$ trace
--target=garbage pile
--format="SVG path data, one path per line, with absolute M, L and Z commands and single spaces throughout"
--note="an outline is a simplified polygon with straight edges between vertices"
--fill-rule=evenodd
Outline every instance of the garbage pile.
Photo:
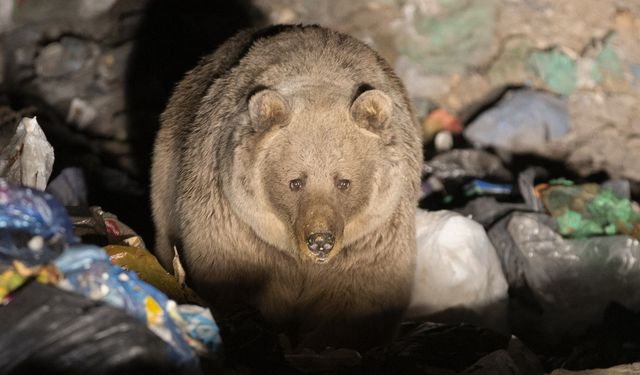
M 347 348 L 328 348 L 324 351 L 291 351 L 282 335 L 262 319 L 258 311 L 244 310 L 218 321 L 200 297 L 186 285 L 184 274 L 169 275 L 147 249 L 144 240 L 114 214 L 88 204 L 82 172 L 72 168 L 63 170 L 49 181 L 54 156 L 36 119 L 24 118 L 0 139 L 0 322 L 0 373 L 89 373 L 149 372 L 191 374 L 214 372 L 277 373 L 538 374 L 597 368 L 633 373 L 640 363 L 640 206 L 636 201 L 640 191 L 635 181 L 608 179 L 606 175 L 579 176 L 559 163 L 536 155 L 540 145 L 567 132 L 567 116 L 554 95 L 525 89 L 508 93 L 497 105 L 473 117 L 467 124 L 440 108 L 431 112 L 423 122 L 426 156 L 420 206 L 416 214 L 418 259 L 412 302 L 397 339 L 390 345 L 361 353 Z M 515 116 L 513 107 L 529 106 L 529 115 Z
M 438 307 L 440 311 L 426 311 L 428 320 L 449 321 L 457 319 L 497 329 L 496 321 L 508 321 L 508 332 L 516 335 L 533 351 L 546 371 L 561 368 L 576 370 L 610 367 L 614 365 L 640 361 L 640 307 L 639 303 L 640 263 L 638 185 L 636 181 L 609 178 L 605 173 L 579 175 L 559 161 L 542 157 L 540 152 L 548 143 L 569 132 L 569 117 L 560 100 L 551 94 L 525 88 L 507 91 L 494 105 L 472 117 L 463 129 L 450 127 L 452 120 L 435 111 L 424 120 L 424 135 L 429 159 L 425 162 L 421 208 L 449 210 L 429 214 L 450 218 L 459 215 L 457 229 L 449 223 L 439 228 L 418 219 L 418 244 L 420 248 L 420 226 L 437 236 L 447 235 L 452 239 L 439 242 L 437 237 L 418 255 L 432 257 L 440 251 L 447 254 L 447 258 L 422 260 L 433 265 L 429 277 L 439 272 L 446 284 L 425 280 L 417 286 L 416 293 L 424 293 L 423 301 L 435 300 L 427 285 L 439 285 L 439 295 L 447 296 L 449 290 L 468 296 Z M 441 133 L 452 139 L 444 148 L 436 142 Z M 455 280 L 464 278 L 467 290 L 460 289 Z M 484 227 L 470 239 L 466 239 L 477 225 Z M 500 271 L 497 276 L 493 255 L 497 255 Z M 503 275 L 508 289 L 498 281 Z M 508 306 L 499 307 L 500 296 Z
M 0 328 L 3 334 L 0 340 L 0 368 L 2 373 L 31 373 L 46 369 L 47 373 L 115 373 L 152 370 L 161 373 L 197 374 L 201 372 L 199 357 L 214 359 L 221 349 L 219 330 L 208 308 L 188 303 L 199 302 L 192 292 L 163 270 L 138 236 L 115 217 L 94 207 L 91 219 L 76 217 L 72 223 L 65 208 L 52 195 L 26 185 L 44 189 L 53 164 L 53 152 L 35 119 L 24 118 L 17 127 L 14 136 L 2 152 L 3 177 L 24 187 L 0 179 Z M 80 243 L 79 239 L 91 234 L 95 237 L 106 235 L 107 244 L 119 244 L 104 248 L 91 244 Z M 125 267 L 117 266 L 122 259 L 128 259 Z
M 82 372 L 99 369 L 101 373 L 106 373 L 157 358 L 176 373 L 190 374 L 199 373 L 198 355 L 213 355 L 220 350 L 221 342 L 217 327 L 208 309 L 195 305 L 179 305 L 153 286 L 141 280 L 135 272 L 129 272 L 114 264 L 106 250 L 94 245 L 80 244 L 74 234 L 70 220 L 64 208 L 49 194 L 30 188 L 11 185 L 0 179 L 0 305 L 0 319 L 4 334 L 0 341 L 3 354 L 0 366 L 4 371 L 38 369 L 32 366 L 35 359 L 47 360 L 47 365 L 57 373 Z M 114 307 L 124 312 L 109 317 L 110 326 L 101 325 L 91 329 L 60 331 L 60 325 L 72 315 L 85 327 L 104 318 L 104 309 L 78 309 L 71 306 L 57 306 L 66 299 L 80 300 L 79 296 Z M 136 349 L 136 340 L 128 343 L 129 335 L 139 334 L 129 327 L 133 324 L 129 317 L 134 317 L 166 344 L 160 352 L 158 343 L 148 348 Z M 97 353 L 83 351 L 82 347 L 96 339 L 106 349 L 117 344 L 120 350 L 105 350 Z M 43 345 L 48 348 L 44 351 L 69 351 L 63 357 L 55 358 L 43 355 Z M 111 257 L 120 257 L 130 250 L 121 246 Z M 81 369 L 76 367 L 83 358 L 91 360 Z M 33 305 L 29 299 L 39 296 L 40 305 Z M 78 355 L 75 361 L 65 360 L 66 355 Z M 149 275 L 160 270 L 151 268 L 144 272 Z M 132 252 L 144 252 L 143 248 L 130 248 Z M 78 294 L 72 298 L 62 291 Z M 25 348 L 25 342 L 30 342 L 29 349 Z M 35 361 L 35 367 L 44 365 Z

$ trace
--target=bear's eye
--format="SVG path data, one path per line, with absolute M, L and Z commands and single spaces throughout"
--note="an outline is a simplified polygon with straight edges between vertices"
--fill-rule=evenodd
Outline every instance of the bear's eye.
M 336 183 L 336 187 L 340 190 L 345 190 L 349 188 L 350 186 L 350 180 L 344 179 L 338 179 Z
M 291 180 L 289 183 L 290 190 L 294 191 L 298 191 L 301 190 L 304 186 L 304 181 L 301 179 L 293 179 L 295 180 Z

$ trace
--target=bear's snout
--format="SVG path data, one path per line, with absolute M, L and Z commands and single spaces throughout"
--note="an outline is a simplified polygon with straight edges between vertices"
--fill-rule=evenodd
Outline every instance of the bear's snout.
M 335 236 L 331 233 L 326 232 L 324 233 L 312 233 L 307 239 L 307 246 L 310 251 L 320 258 L 324 258 L 333 248 L 335 243 Z
M 311 194 L 308 198 L 303 200 L 299 214 L 295 222 L 295 228 L 298 245 L 300 251 L 315 262 L 322 263 L 326 262 L 339 253 L 341 249 L 341 239 L 343 234 L 344 224 L 344 220 L 337 208 L 337 204 L 326 197 Z

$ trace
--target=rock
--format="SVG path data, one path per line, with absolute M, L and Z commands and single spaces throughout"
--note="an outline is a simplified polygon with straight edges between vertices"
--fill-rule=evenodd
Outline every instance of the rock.
M 553 370 L 550 375 L 634 375 L 640 373 L 640 362 L 636 362 L 629 364 L 616 366 L 606 369 L 595 369 L 580 371 L 572 371 L 561 369 Z
M 85 128 L 95 120 L 97 116 L 97 110 L 84 100 L 79 98 L 73 98 L 70 103 L 68 112 L 67 113 L 66 121 L 70 123 L 77 124 L 75 125 L 82 129 Z
M 404 83 L 409 94 L 412 98 L 433 97 L 442 97 L 446 95 L 450 89 L 450 85 L 447 79 L 442 76 L 428 73 L 421 65 L 405 56 L 400 56 L 396 61 L 394 68 Z
M 40 33 L 34 30 L 23 29 L 10 33 L 10 36 L 4 36 L 3 43 L 5 60 L 5 64 L 0 70 L 4 70 L 5 84 L 9 87 L 20 84 L 35 77 L 34 62 L 37 52 L 37 42 L 40 37 Z
M 570 115 L 572 119 L 572 131 L 567 138 L 552 147 L 554 157 L 566 159 L 568 164 L 583 175 L 605 170 L 614 178 L 626 178 L 634 180 L 640 180 L 640 167 L 635 161 L 640 158 L 640 149 L 636 138 L 640 131 L 640 108 L 637 96 L 626 94 L 604 94 L 600 92 L 580 90 L 570 97 L 568 102 Z
M 635 66 L 640 63 L 640 43 L 637 42 L 640 38 L 640 11 L 636 9 L 634 12 L 627 4 L 627 7 L 619 9 L 614 19 L 615 37 L 612 41 L 614 48 L 624 53 L 618 53 L 625 64 L 629 64 L 630 69 L 633 71 Z M 635 89 L 637 93 L 640 88 L 636 84 Z M 639 76 L 631 72 L 635 77 Z
M 531 351 L 521 340 L 514 336 L 512 336 L 508 345 L 507 351 L 514 364 L 517 366 L 521 375 L 539 375 L 545 372 L 538 356 Z
M 125 101 L 124 96 L 117 91 L 104 95 L 95 95 L 92 97 L 84 99 L 78 98 L 73 98 L 70 103 L 67 112 L 66 121 L 94 135 L 108 139 L 103 142 L 107 142 L 111 139 L 122 141 L 129 140 L 128 136 L 127 121 L 126 116 L 123 115 L 125 106 Z
M 56 78 L 77 72 L 85 66 L 91 63 L 92 54 L 91 47 L 86 42 L 74 37 L 64 37 L 58 42 L 54 42 L 47 45 L 39 52 L 35 62 L 35 69 L 37 73 L 44 78 Z
M 529 78 L 530 74 L 527 70 L 526 65 L 527 58 L 533 48 L 532 43 L 526 36 L 516 36 L 505 40 L 500 53 L 492 64 L 488 74 L 489 79 L 493 87 L 517 83 L 525 83 Z
M 104 91 L 107 91 L 120 84 L 124 83 L 126 74 L 127 63 L 129 62 L 129 57 L 132 51 L 133 47 L 132 43 L 126 43 L 114 49 L 105 51 L 98 59 L 97 72 L 99 76 L 99 83 Z
M 462 73 L 468 67 L 479 67 L 487 63 L 497 51 L 497 45 L 494 32 L 497 13 L 497 0 L 488 0 L 480 2 L 468 2 L 460 0 L 433 2 L 431 7 L 420 6 L 421 2 L 407 2 L 403 7 L 403 18 L 396 27 L 396 46 L 402 54 L 419 63 L 424 67 L 425 71 L 431 74 L 441 74 Z
M 443 100 L 446 105 L 453 111 L 461 111 L 476 102 L 491 95 L 492 86 L 487 78 L 483 75 L 471 73 L 465 76 L 453 75 L 448 82 L 451 88 L 446 96 Z
M 81 18 L 90 19 L 102 14 L 112 8 L 118 0 L 104 0 L 100 1 L 88 0 L 80 0 L 78 8 L 78 13 Z
M 509 1 L 501 1 L 502 5 L 497 27 L 502 37 L 521 35 L 526 35 L 530 38 L 537 49 L 544 50 L 555 47 L 560 46 L 577 53 L 594 38 L 601 39 L 607 34 L 617 6 L 633 3 L 633 0 L 619 1 L 615 5 L 615 1 L 605 2 L 598 0 L 586 0 L 578 2 L 567 0 L 538 0 L 529 2 Z
M 10 29 L 12 25 L 12 15 L 14 7 L 14 1 L 0 1 L 0 34 Z
M 465 137 L 478 147 L 494 147 L 514 153 L 544 152 L 547 142 L 559 139 L 570 131 L 570 119 L 566 101 L 546 93 L 527 89 L 510 91 L 493 107 L 480 114 L 464 131 Z
M 542 80 L 547 87 L 552 91 L 559 94 L 569 95 L 575 91 L 577 84 L 577 77 L 575 61 L 565 53 L 557 49 L 547 51 L 536 51 L 531 54 L 528 59 L 528 66 L 538 78 Z
M 4 77 L 4 69 L 0 69 L 0 86 L 2 86 L 4 82 L 5 78 Z M 0 67 L 3 67 L 5 64 L 5 60 L 4 53 L 0 53 Z M 3 51 L 4 51 L 4 46 L 1 39 L 0 40 L 0 50 Z
M 519 374 L 520 372 L 518 368 L 511 357 L 510 357 L 508 352 L 504 350 L 498 350 L 482 358 L 474 364 L 459 374 L 462 375 L 508 375 Z

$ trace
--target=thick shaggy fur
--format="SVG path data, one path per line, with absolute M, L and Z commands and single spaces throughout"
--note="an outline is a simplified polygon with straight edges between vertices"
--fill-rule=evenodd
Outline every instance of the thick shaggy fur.
M 386 62 L 367 46 L 348 36 L 316 26 L 276 26 L 265 29 L 242 31 L 204 59 L 179 83 L 163 115 L 155 146 L 152 173 L 152 203 L 156 232 L 156 253 L 163 266 L 171 271 L 175 245 L 186 271 L 188 282 L 217 310 L 228 311 L 245 304 L 258 308 L 266 318 L 289 331 L 300 346 L 322 348 L 327 345 L 361 348 L 390 340 L 409 301 L 415 261 L 415 237 L 414 216 L 419 186 L 422 155 L 418 127 L 404 89 Z M 325 259 L 307 251 L 305 239 L 315 229 L 331 230 L 336 236 L 335 246 Z M 305 187 L 294 191 L 290 181 L 301 179 Z M 336 181 L 348 180 L 350 184 L 337 189 Z

